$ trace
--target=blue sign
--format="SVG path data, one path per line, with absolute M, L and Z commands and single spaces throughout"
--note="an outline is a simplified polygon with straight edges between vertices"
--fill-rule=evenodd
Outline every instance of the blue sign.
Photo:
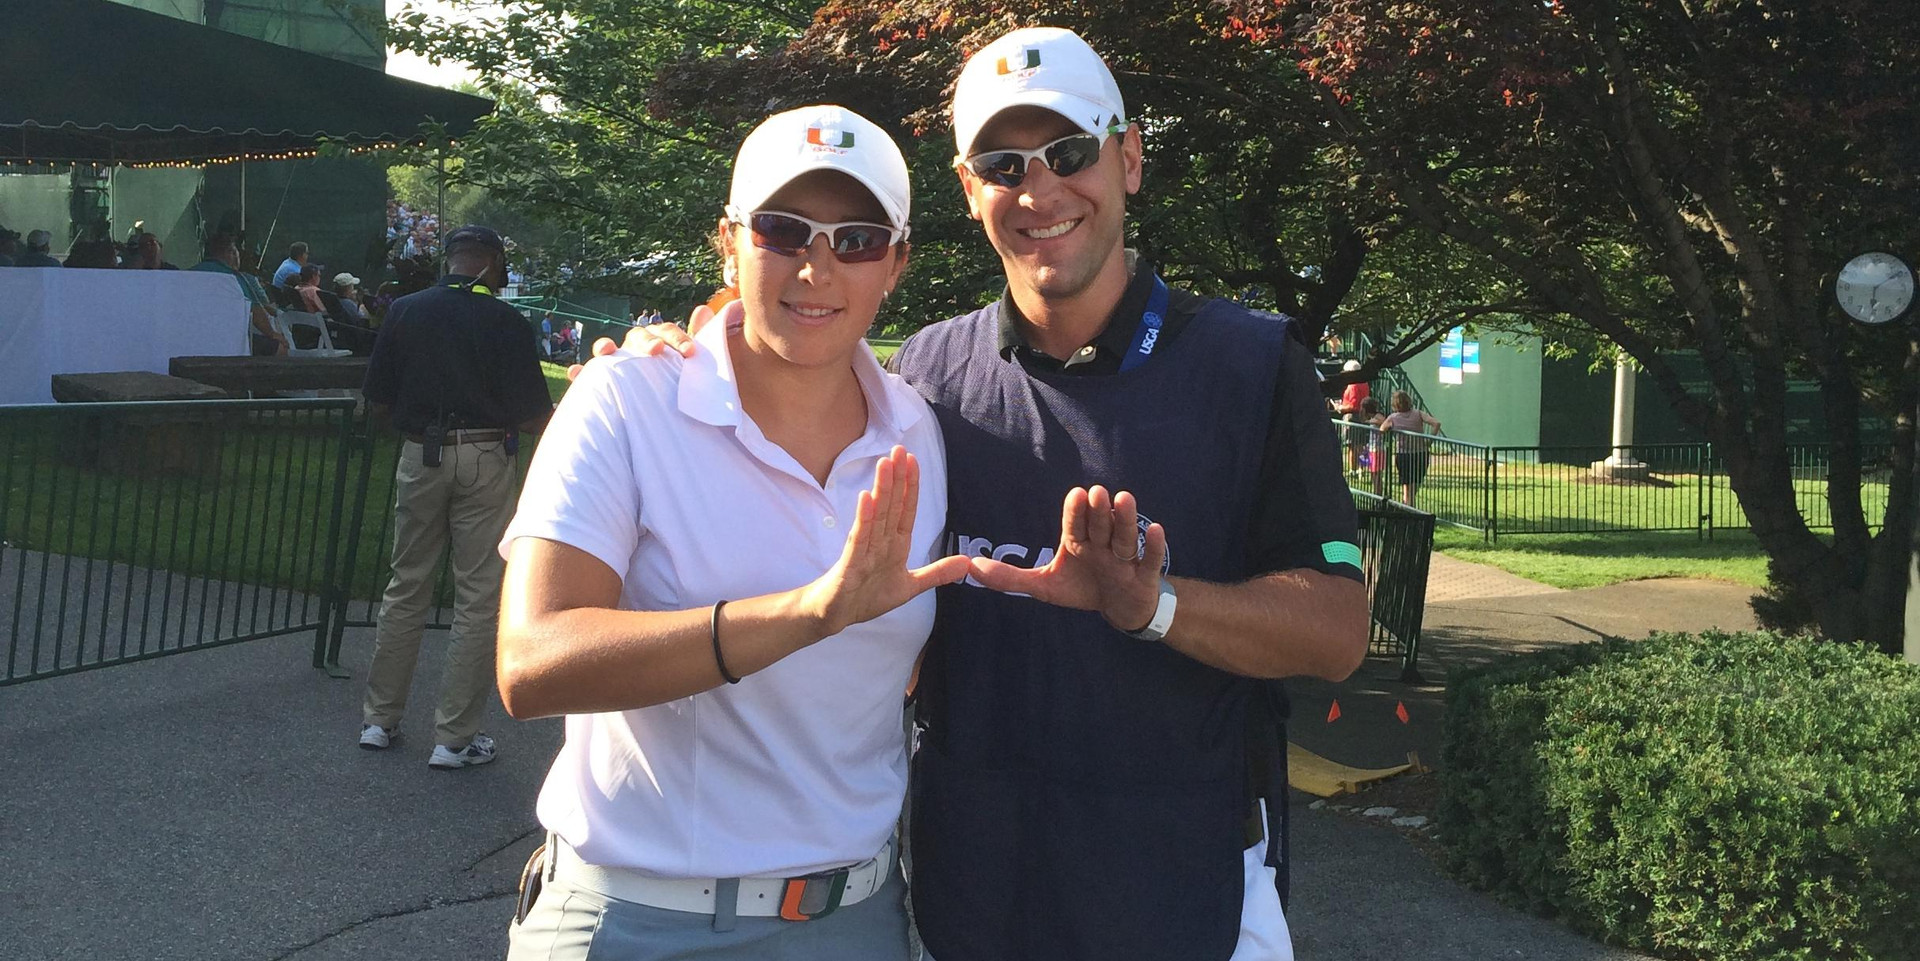
M 1465 373 L 1480 373 L 1480 346 L 1477 340 L 1464 342 L 1462 357 L 1462 368 Z
M 1439 360 L 1438 381 L 1442 384 L 1462 384 L 1462 358 L 1464 350 L 1464 334 L 1461 328 L 1455 327 L 1439 345 Z

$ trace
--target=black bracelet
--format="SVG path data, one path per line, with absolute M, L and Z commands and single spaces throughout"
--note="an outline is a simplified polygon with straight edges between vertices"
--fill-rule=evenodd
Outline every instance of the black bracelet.
M 722 600 L 715 603 L 711 612 L 710 625 L 710 637 L 714 659 L 721 676 L 729 684 L 738 684 L 741 679 L 730 672 L 723 658 L 718 632 L 720 611 L 728 601 Z

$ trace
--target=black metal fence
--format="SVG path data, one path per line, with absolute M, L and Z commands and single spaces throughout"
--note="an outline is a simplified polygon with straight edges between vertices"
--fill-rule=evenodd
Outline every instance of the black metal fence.
M 335 673 L 345 627 L 375 627 L 383 595 L 391 577 L 396 470 L 401 454 L 401 439 L 390 429 L 363 417 L 355 423 L 353 446 L 355 453 L 351 493 L 345 515 L 359 520 L 344 532 L 339 615 L 333 620 L 324 655 L 325 666 Z M 448 629 L 451 625 L 454 593 L 450 549 L 439 560 L 427 629 Z M 515 467 L 522 481 L 531 457 L 520 456 Z
M 1434 514 L 1439 523 L 1478 532 L 1493 540 L 1505 535 L 1677 531 L 1710 538 L 1715 530 L 1746 529 L 1750 524 L 1730 485 L 1723 462 L 1710 444 L 1648 444 L 1615 449 L 1605 445 L 1491 446 L 1337 421 L 1348 451 L 1349 485 L 1356 493 L 1387 499 Z M 1786 451 L 1801 513 L 1810 527 L 1821 530 L 1833 526 L 1825 482 L 1832 462 L 1825 445 L 1790 445 Z M 1862 501 L 1870 524 L 1884 515 L 1889 493 L 1890 448 L 1882 444 L 1861 447 Z M 1596 472 L 1594 465 L 1611 457 L 1627 466 Z
M 1421 683 L 1417 666 L 1435 523 L 1435 515 L 1408 508 L 1363 492 L 1354 494 L 1359 511 L 1362 568 L 1368 593 L 1370 617 L 1369 655 L 1401 658 L 1401 681 Z
M 6 637 L 0 686 L 235 642 L 312 630 L 317 644 L 328 634 L 335 598 L 337 550 L 348 486 L 354 400 L 326 399 L 0 406 L 0 630 Z

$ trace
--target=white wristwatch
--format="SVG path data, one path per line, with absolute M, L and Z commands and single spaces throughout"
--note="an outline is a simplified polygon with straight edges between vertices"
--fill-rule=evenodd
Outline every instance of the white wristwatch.
M 1138 639 L 1150 641 L 1160 641 L 1166 636 L 1174 619 L 1177 602 L 1177 594 L 1174 587 L 1166 578 L 1161 577 L 1157 607 L 1149 623 L 1141 630 L 1125 632 L 1130 636 Z

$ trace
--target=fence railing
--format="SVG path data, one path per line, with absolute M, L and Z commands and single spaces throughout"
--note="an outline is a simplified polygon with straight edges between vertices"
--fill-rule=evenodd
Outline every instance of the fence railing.
M 328 634 L 337 581 L 338 544 L 347 492 L 354 401 L 344 399 L 69 404 L 0 407 L 0 632 L 6 636 L 0 686 L 263 637 L 314 630 L 316 644 Z
M 1435 436 L 1383 430 L 1362 423 L 1335 421 L 1348 450 L 1349 485 L 1354 491 L 1411 505 L 1435 515 L 1439 523 L 1482 533 L 1491 540 L 1506 535 L 1679 531 L 1710 538 L 1715 530 L 1745 529 L 1750 526 L 1727 477 L 1723 462 L 1710 444 L 1643 444 L 1616 449 L 1606 445 L 1486 446 Z M 1801 513 L 1810 528 L 1823 529 L 1833 526 L 1826 485 L 1830 462 L 1826 445 L 1790 445 L 1786 451 Z M 1862 502 L 1870 525 L 1884 515 L 1889 493 L 1890 448 L 1886 445 L 1861 446 Z M 1591 466 L 1610 457 L 1641 466 L 1603 474 Z
M 1359 515 L 1363 573 L 1367 587 L 1370 613 L 1369 655 L 1401 658 L 1401 681 L 1420 684 L 1417 666 L 1436 517 L 1362 492 L 1354 492 Z

